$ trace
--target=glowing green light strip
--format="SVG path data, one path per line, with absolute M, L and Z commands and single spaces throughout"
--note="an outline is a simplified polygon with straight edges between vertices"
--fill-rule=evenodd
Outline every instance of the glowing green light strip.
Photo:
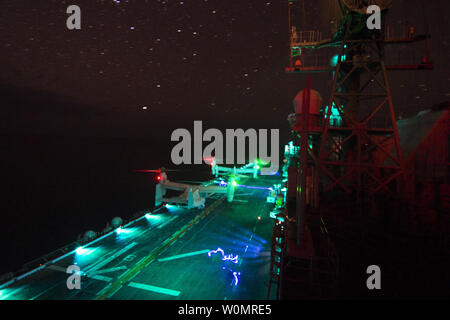
M 177 255 L 165 258 L 158 259 L 159 262 L 166 261 L 168 261 L 182 258 L 190 256 L 198 255 L 203 254 L 209 252 L 209 249 L 204 250 L 198 251 L 182 254 Z
M 13 289 L 9 289 L 1 290 L 0 293 L 0 300 L 7 300 L 10 296 L 14 296 L 16 293 L 20 292 L 23 288 L 24 287 L 20 287 Z M 12 298 L 8 300 L 16 300 L 20 298 L 18 298 Z
M 113 278 L 105 276 L 99 275 L 92 275 L 88 277 L 90 278 L 101 281 L 110 282 Z
M 177 218 L 179 217 L 177 216 L 173 216 L 166 221 L 158 226 L 157 228 L 160 229 L 164 227 L 171 222 Z
M 164 288 L 148 285 L 139 283 L 131 282 L 127 285 L 130 287 L 132 287 L 140 289 L 154 292 L 163 294 L 175 296 L 179 296 L 181 292 L 179 291 Z

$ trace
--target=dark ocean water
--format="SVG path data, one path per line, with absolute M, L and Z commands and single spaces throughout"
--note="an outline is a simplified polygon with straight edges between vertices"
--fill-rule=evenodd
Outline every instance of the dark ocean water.
M 157 169 L 162 166 L 170 167 L 170 146 L 166 144 L 144 139 L 23 136 L 1 136 L 2 154 L 1 164 L 2 200 L 0 205 L 2 232 L 0 232 L 0 274 L 19 269 L 21 265 L 76 240 L 77 236 L 88 230 L 101 231 L 112 218 L 117 216 L 127 219 L 138 211 L 152 209 L 154 201 L 155 174 L 135 173 L 134 169 Z M 169 176 L 177 179 L 197 179 L 209 177 L 208 166 L 202 165 L 183 172 L 174 172 Z

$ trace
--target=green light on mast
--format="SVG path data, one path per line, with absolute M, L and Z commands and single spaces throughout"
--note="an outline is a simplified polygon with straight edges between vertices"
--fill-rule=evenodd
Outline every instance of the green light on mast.
M 330 66 L 332 67 L 336 67 L 338 62 L 339 56 L 338 54 L 334 55 L 330 60 Z M 344 55 L 346 54 L 342 55 L 342 60 L 340 61 L 345 61 L 346 59 L 346 55 Z
M 339 112 L 337 107 L 336 106 L 334 101 L 333 100 L 330 117 L 330 124 L 336 126 L 340 126 L 342 119 Z M 325 119 L 328 112 L 328 106 L 326 106 L 325 109 Z

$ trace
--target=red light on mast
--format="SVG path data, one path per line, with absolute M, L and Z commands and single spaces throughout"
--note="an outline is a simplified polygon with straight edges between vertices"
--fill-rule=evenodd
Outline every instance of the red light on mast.
M 160 181 L 161 180 L 161 176 L 159 175 L 156 177 L 157 181 Z

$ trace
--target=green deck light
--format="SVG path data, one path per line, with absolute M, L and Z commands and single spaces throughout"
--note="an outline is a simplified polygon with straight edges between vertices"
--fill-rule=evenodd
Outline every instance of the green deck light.
M 76 250 L 76 254 L 79 255 L 88 255 L 94 250 L 92 249 L 87 249 L 82 247 L 78 247 Z
M 121 227 L 119 227 L 116 231 L 117 234 L 128 234 L 132 232 L 132 230 L 128 229 L 124 229 Z

